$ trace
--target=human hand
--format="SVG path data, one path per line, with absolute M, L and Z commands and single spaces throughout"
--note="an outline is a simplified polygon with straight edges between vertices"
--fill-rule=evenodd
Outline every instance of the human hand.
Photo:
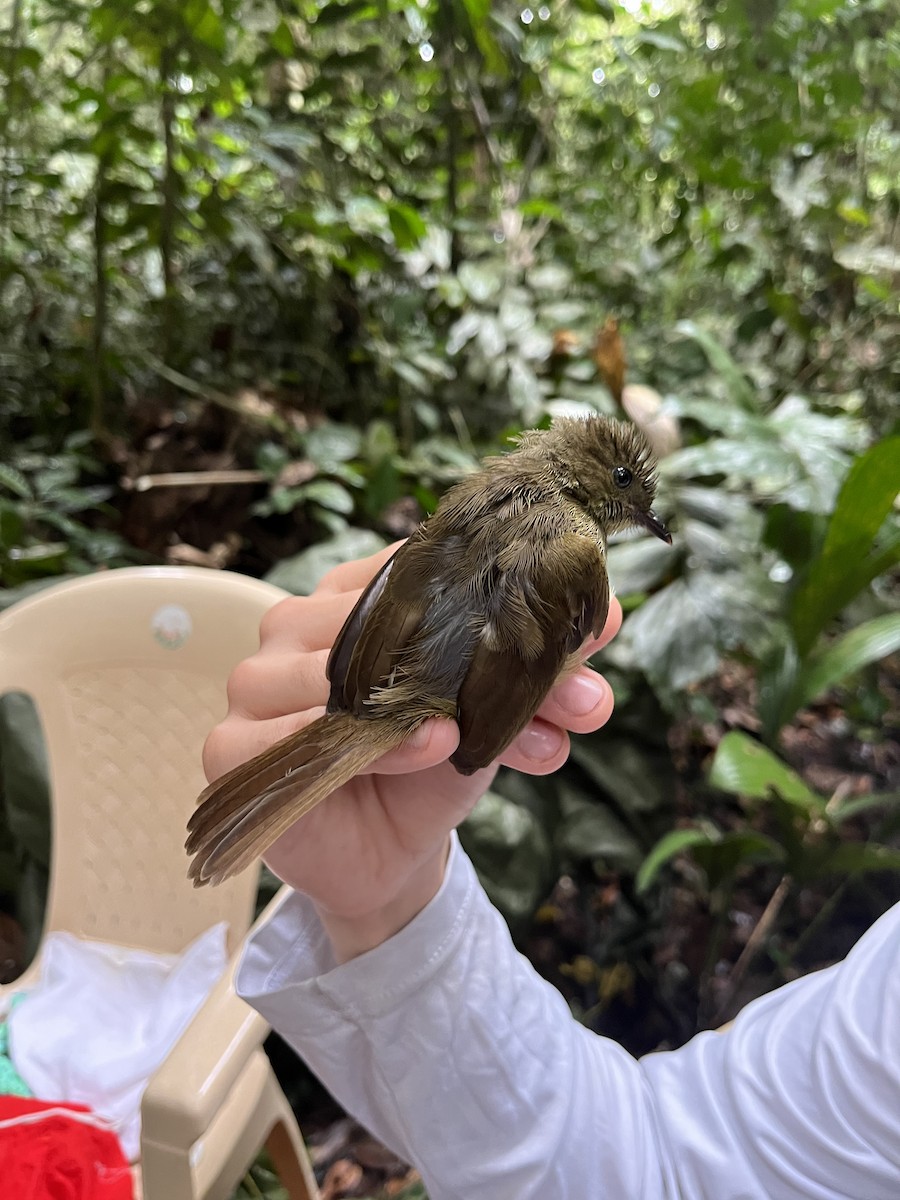
M 500 762 L 528 774 L 548 774 L 563 764 L 569 752 L 568 732 L 590 732 L 607 722 L 614 704 L 609 686 L 598 673 L 584 667 L 552 689 L 536 716 L 494 766 L 462 777 L 447 760 L 458 744 L 457 724 L 444 718 L 425 722 L 402 746 L 376 761 L 368 772 L 350 780 L 284 834 L 268 849 L 264 860 L 279 877 L 314 900 L 340 960 L 355 956 L 395 933 L 431 900 L 441 884 L 451 830 L 461 823 L 490 784 Z M 228 683 L 229 713 L 207 738 L 203 763 L 210 782 L 323 714 L 329 688 L 324 670 L 333 641 L 367 582 L 396 549 L 396 545 L 372 557 L 342 565 L 327 574 L 311 596 L 282 600 L 262 619 L 260 651 L 237 666 Z M 614 598 L 602 636 L 584 643 L 585 659 L 615 636 L 621 622 L 621 608 Z

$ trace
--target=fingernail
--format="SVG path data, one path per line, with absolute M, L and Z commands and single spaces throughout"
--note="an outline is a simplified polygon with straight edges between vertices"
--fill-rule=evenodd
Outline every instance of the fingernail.
M 537 762 L 542 762 L 552 758 L 558 753 L 562 745 L 564 735 L 558 727 L 538 722 L 530 724 L 519 736 L 516 743 L 518 750 L 526 757 Z
M 560 687 L 555 697 L 558 705 L 574 715 L 583 716 L 594 710 L 608 695 L 608 684 L 599 676 L 580 673 L 566 680 Z

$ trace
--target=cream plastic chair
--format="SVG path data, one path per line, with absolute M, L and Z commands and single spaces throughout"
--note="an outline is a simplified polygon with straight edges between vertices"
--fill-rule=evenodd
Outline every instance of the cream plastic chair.
M 194 889 L 189 883 L 184 849 L 185 823 L 203 783 L 200 755 L 205 735 L 226 710 L 225 682 L 233 666 L 257 648 L 260 617 L 285 594 L 278 588 L 231 573 L 193 568 L 152 567 L 116 569 L 50 587 L 0 613 L 0 693 L 19 690 L 32 696 L 41 717 L 49 758 L 53 804 L 52 867 L 45 930 L 67 930 L 80 936 L 163 952 L 178 952 L 212 924 L 225 919 L 233 963 L 146 1089 L 142 1105 L 141 1161 L 134 1174 L 145 1200 L 227 1200 L 264 1143 L 292 1200 L 315 1200 L 319 1195 L 299 1129 L 262 1048 L 268 1024 L 235 995 L 231 974 L 253 915 L 258 872 L 251 871 L 219 888 Z M 23 976 L 0 993 L 27 988 L 40 974 L 40 954 Z M 283 888 L 264 915 L 283 902 Z

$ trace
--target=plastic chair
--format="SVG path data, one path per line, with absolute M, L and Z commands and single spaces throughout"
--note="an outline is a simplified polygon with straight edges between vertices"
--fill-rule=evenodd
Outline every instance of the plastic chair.
M 225 683 L 233 666 L 257 648 L 260 618 L 285 592 L 237 574 L 194 568 L 148 567 L 113 570 L 52 586 L 0 613 L 0 692 L 21 691 L 32 696 L 40 716 L 49 758 L 53 811 L 52 867 L 44 931 L 67 930 L 80 936 L 163 952 L 178 952 L 216 921 L 227 920 L 231 966 L 146 1089 L 142 1105 L 141 1161 L 134 1171 L 145 1200 L 227 1200 L 264 1144 L 292 1200 L 317 1200 L 319 1194 L 297 1123 L 261 1047 L 270 1027 L 233 992 L 233 968 L 253 916 L 258 872 L 250 872 L 217 888 L 194 889 L 188 881 L 184 826 L 204 782 L 200 754 L 205 736 L 226 708 Z M 26 989 L 40 973 L 40 952 L 30 968 L 1 994 Z M 288 889 L 281 889 L 263 918 L 282 902 Z

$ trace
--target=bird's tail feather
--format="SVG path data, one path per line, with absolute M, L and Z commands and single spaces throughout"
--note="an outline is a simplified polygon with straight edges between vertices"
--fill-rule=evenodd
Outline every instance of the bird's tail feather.
M 207 787 L 198 799 L 198 806 L 188 822 L 187 852 L 194 856 L 188 872 L 195 886 L 219 883 L 245 869 L 294 822 L 387 751 L 398 745 L 403 737 L 388 721 L 361 720 L 348 714 L 326 715 L 299 732 L 293 733 L 254 758 L 237 767 Z

